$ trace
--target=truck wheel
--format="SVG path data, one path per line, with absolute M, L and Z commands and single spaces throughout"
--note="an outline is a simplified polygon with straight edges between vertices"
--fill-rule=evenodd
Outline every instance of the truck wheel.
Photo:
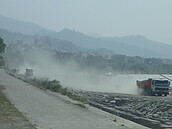
M 167 96 L 167 94 L 164 94 L 164 96 Z

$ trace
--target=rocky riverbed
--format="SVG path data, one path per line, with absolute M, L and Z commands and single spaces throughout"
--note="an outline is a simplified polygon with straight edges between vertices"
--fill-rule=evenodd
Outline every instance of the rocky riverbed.
M 127 94 L 110 93 L 96 92 L 91 92 L 75 91 L 75 94 L 78 94 L 87 98 L 90 105 L 94 106 L 103 110 L 117 115 L 128 119 L 152 128 L 164 128 L 161 126 L 169 127 L 167 128 L 172 128 L 172 96 L 163 97 L 155 96 L 143 96 Z

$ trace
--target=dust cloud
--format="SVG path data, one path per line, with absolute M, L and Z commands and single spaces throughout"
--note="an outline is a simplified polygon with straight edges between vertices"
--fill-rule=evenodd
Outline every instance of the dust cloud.
M 108 92 L 121 93 L 136 94 L 137 92 L 136 80 L 143 79 L 147 79 L 146 75 L 118 74 L 107 76 L 107 73 L 103 73 L 97 70 L 93 69 L 81 69 L 75 61 L 69 60 L 64 63 L 62 63 L 58 60 L 57 59 L 56 61 L 51 52 L 42 49 L 35 48 L 30 51 L 27 51 L 27 54 L 26 52 L 24 58 L 24 62 L 19 68 L 19 72 L 23 74 L 24 74 L 26 68 L 32 68 L 34 71 L 34 76 L 38 78 L 47 78 L 51 80 L 57 79 L 64 87 L 66 87 L 80 90 L 95 91 Z

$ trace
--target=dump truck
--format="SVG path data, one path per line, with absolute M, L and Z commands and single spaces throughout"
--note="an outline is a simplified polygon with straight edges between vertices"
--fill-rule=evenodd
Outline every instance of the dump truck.
M 169 92 L 170 81 L 166 79 L 155 79 L 149 78 L 148 80 L 138 81 L 138 80 L 136 81 L 138 89 L 138 92 L 141 94 L 146 95 L 150 95 L 154 96 L 155 95 L 162 96 L 162 95 L 166 96 L 170 93 Z

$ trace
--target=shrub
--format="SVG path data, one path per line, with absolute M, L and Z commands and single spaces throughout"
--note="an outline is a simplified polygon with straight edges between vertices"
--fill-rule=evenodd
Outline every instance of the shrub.
M 60 83 L 60 81 L 54 80 L 51 81 L 47 79 L 38 79 L 34 78 L 30 80 L 32 82 L 30 83 L 42 89 L 47 89 L 53 92 L 57 92 L 63 95 L 65 95 L 74 100 L 76 100 L 82 102 L 86 102 L 87 100 L 87 99 L 78 95 L 76 95 L 69 91 L 68 88 L 63 88 Z

